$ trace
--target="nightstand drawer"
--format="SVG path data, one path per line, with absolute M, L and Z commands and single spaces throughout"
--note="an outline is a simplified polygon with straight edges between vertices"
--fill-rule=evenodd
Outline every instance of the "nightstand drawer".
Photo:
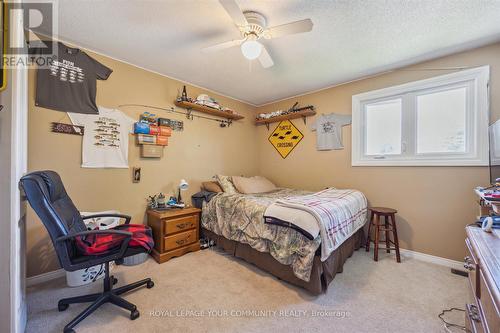
M 179 233 L 174 235 L 165 237 L 164 240 L 164 246 L 166 251 L 169 251 L 195 242 L 197 239 L 196 234 L 196 229 L 195 229 Z
M 166 220 L 164 221 L 165 225 L 164 229 L 166 233 L 166 235 L 170 235 L 170 234 L 195 228 L 197 226 L 198 222 L 198 215 L 187 215 L 189 216 L 185 216 L 178 218 Z

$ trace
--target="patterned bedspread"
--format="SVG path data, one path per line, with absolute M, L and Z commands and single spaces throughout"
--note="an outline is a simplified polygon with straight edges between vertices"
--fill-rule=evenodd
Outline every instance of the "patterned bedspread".
M 208 202 L 203 204 L 202 215 L 202 226 L 211 231 L 228 239 L 247 244 L 257 251 L 270 253 L 272 257 L 282 264 L 291 266 L 296 277 L 309 282 L 315 254 L 321 243 L 321 236 L 317 236 L 314 240 L 310 240 L 300 233 L 293 229 L 275 225 L 265 224 L 263 216 L 267 207 L 278 200 L 288 197 L 303 196 L 313 192 L 289 189 L 279 189 L 270 193 L 254 194 L 231 194 L 219 193 Z
M 350 189 L 341 190 L 330 188 L 319 192 L 300 196 L 296 196 L 278 200 L 277 204 L 290 208 L 292 210 L 299 209 L 307 212 L 315 217 L 320 228 L 321 242 L 321 260 L 325 261 L 333 251 L 355 232 L 365 225 L 367 218 L 367 201 L 365 195 L 359 191 Z

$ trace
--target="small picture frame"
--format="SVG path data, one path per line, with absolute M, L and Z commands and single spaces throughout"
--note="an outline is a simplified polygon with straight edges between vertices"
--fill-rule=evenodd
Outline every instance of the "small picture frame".
M 141 168 L 139 167 L 133 167 L 133 183 L 139 183 L 141 179 Z

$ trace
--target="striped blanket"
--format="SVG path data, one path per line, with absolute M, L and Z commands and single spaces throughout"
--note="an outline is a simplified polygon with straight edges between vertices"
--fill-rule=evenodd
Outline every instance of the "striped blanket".
M 363 193 L 352 189 L 340 190 L 331 188 L 316 193 L 300 196 L 289 197 L 276 201 L 277 205 L 307 212 L 313 216 L 317 222 L 319 227 L 321 239 L 321 261 L 326 260 L 332 252 L 348 238 L 358 230 L 363 227 L 367 220 L 367 200 Z

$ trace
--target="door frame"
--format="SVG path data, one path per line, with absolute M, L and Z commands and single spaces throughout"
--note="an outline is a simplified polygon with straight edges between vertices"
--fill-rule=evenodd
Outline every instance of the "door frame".
M 23 333 L 26 327 L 27 317 L 26 292 L 25 293 L 26 279 L 26 202 L 22 199 L 18 184 L 19 180 L 27 171 L 27 159 L 28 153 L 27 149 L 28 137 L 28 68 L 20 63 L 16 68 L 8 70 L 7 89 L 2 92 L 2 102 L 6 105 L 4 112 L 10 112 L 10 166 L 9 189 L 4 194 L 9 202 L 10 209 L 9 220 L 10 231 L 5 234 L 10 238 L 6 241 L 10 244 L 8 253 L 9 269 L 9 283 L 2 284 L 10 289 L 10 323 L 6 324 L 10 327 L 9 332 L 16 333 Z M 9 18 L 9 25 L 10 31 L 9 38 L 11 42 L 24 41 L 24 28 L 22 13 L 18 11 L 11 11 Z

